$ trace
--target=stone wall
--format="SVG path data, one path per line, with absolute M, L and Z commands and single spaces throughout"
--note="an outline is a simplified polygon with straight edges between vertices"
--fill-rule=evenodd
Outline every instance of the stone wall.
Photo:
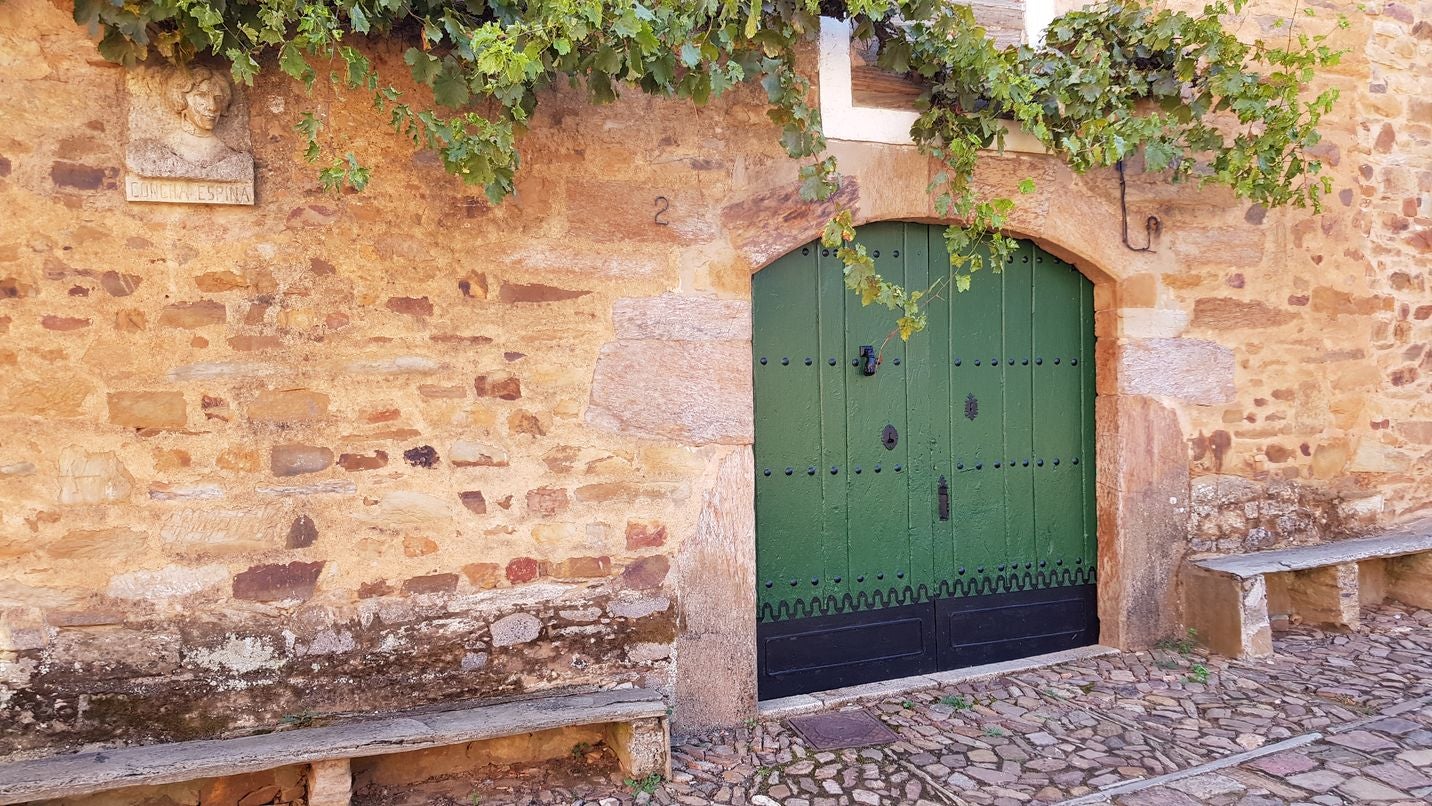
M 82 744 L 187 738 L 434 702 L 637 683 L 672 692 L 678 725 L 733 724 L 752 710 L 753 624 L 749 274 L 816 235 L 832 206 L 803 205 L 756 93 L 741 92 L 703 109 L 634 96 L 596 110 L 567 90 L 546 98 L 526 139 L 517 197 L 496 208 L 382 129 L 360 97 L 303 96 L 269 70 L 247 94 L 258 173 L 254 208 L 147 205 L 123 201 L 124 71 L 102 62 L 63 4 L 9 0 L 0 14 L 0 454 L 0 756 Z M 1099 315 L 1101 585 L 1107 640 L 1132 647 L 1170 626 L 1174 560 L 1184 549 L 1224 551 L 1330 538 L 1415 515 L 1426 507 L 1432 428 L 1426 277 L 1432 173 L 1428 107 L 1416 84 L 1429 68 L 1429 11 L 1394 4 L 1356 17 L 1338 40 L 1353 51 L 1330 80 L 1345 91 L 1322 147 L 1338 187 L 1327 214 L 1271 212 L 1132 172 L 1129 203 L 1134 222 L 1156 213 L 1165 227 L 1153 253 L 1132 253 L 1119 244 L 1118 183 L 1110 171 L 1077 178 L 1045 158 L 1018 154 L 986 161 L 979 181 L 1006 194 L 1026 175 L 1039 183 L 1012 225 L 1096 279 Z M 836 143 L 848 177 L 839 197 L 866 219 L 937 220 L 924 190 L 932 168 L 907 147 Z M 376 180 L 364 194 L 323 194 L 298 155 L 294 116 L 313 107 L 372 162 Z M 397 53 L 374 49 L 394 81 L 405 73 Z

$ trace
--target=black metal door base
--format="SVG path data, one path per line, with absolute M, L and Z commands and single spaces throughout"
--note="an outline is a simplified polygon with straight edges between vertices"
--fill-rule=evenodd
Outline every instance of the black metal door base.
M 897 607 L 758 624 L 758 693 L 762 700 L 1033 656 L 1093 644 L 1098 640 L 1096 585 L 1084 585 L 945 599 Z

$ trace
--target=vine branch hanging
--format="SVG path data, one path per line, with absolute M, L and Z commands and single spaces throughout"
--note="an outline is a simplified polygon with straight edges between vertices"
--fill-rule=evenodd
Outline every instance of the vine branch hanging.
M 937 0 L 305 0 L 76 0 L 74 18 L 97 34 L 102 56 L 127 65 L 156 56 L 180 64 L 205 56 L 226 61 L 236 81 L 247 85 L 268 64 L 310 89 L 320 80 L 368 95 L 381 124 L 441 158 L 446 169 L 498 202 L 513 192 L 519 161 L 517 142 L 546 90 L 562 80 L 584 87 L 594 103 L 609 103 L 628 90 L 704 103 L 741 84 L 760 83 L 785 152 L 805 162 L 799 173 L 804 199 L 827 200 L 839 186 L 838 163 L 828 155 L 810 83 L 796 68 L 797 47 L 825 15 L 851 21 L 855 37 L 877 41 L 879 66 L 914 79 L 924 88 L 911 134 L 920 151 L 944 164 L 929 186 L 938 213 L 960 222 L 945 229 L 951 271 L 928 289 L 906 289 L 882 278 L 856 236 L 849 210 L 839 212 L 824 229 L 823 240 L 844 262 L 845 282 L 864 302 L 894 310 L 901 339 L 925 327 L 923 303 L 949 286 L 963 292 L 982 268 L 1000 269 L 1013 244 L 1002 232 L 1016 201 L 982 197 L 972 178 L 982 151 L 1003 149 L 1007 120 L 1016 123 L 1077 173 L 1108 166 L 1141 151 L 1147 168 L 1173 180 L 1225 186 L 1256 204 L 1318 208 L 1331 183 L 1308 150 L 1319 141 L 1318 124 L 1337 98 L 1336 89 L 1307 93 L 1318 72 L 1340 60 L 1326 33 L 1307 34 L 1290 19 L 1275 38 L 1244 41 L 1231 28 L 1248 0 L 1213 0 L 1196 13 L 1170 10 L 1148 0 L 1109 0 L 1054 19 L 1041 46 L 995 46 L 965 6 Z M 304 112 L 294 126 L 326 189 L 363 189 L 373 178 L 358 154 L 322 146 L 320 118 Z M 371 37 L 407 44 L 403 61 L 424 92 L 415 98 L 393 87 L 357 45 Z

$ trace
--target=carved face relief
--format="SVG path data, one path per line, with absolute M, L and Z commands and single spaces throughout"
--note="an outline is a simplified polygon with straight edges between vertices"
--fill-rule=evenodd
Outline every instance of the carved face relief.
M 165 65 L 137 67 L 127 72 L 126 81 L 129 91 L 129 139 L 126 149 L 126 198 L 132 201 L 209 204 L 253 204 L 254 162 L 249 134 L 247 106 L 241 90 L 232 87 L 226 72 L 201 63 L 182 66 Z
M 231 91 L 223 80 L 218 78 L 206 78 L 193 86 L 184 96 L 184 106 L 181 115 L 185 122 L 194 129 L 194 133 L 213 137 L 213 130 L 231 97 Z

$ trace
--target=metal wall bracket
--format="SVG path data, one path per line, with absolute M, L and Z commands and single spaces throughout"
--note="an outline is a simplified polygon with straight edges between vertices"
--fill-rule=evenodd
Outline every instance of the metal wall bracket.
M 1125 168 L 1123 160 L 1119 160 L 1116 164 L 1119 177 L 1122 236 L 1123 244 L 1132 251 L 1141 252 L 1154 252 L 1153 246 L 1155 238 L 1161 233 L 1162 224 L 1159 218 L 1153 215 L 1148 216 L 1145 222 L 1146 244 L 1142 247 L 1136 247 L 1131 244 L 1129 238 L 1129 222 L 1128 218 Z

